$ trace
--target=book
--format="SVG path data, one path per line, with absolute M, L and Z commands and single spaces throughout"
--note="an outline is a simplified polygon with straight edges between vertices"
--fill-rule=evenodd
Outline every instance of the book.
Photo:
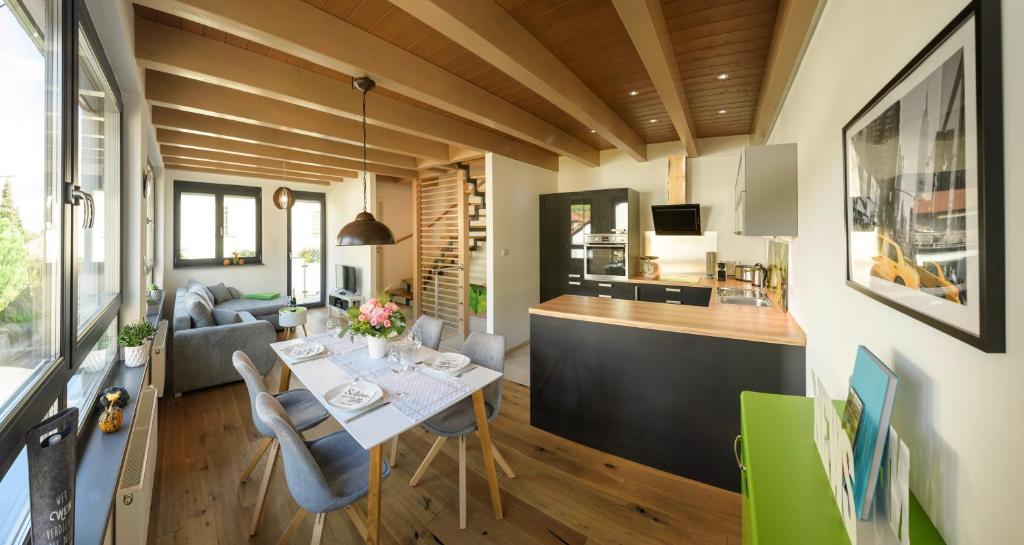
M 856 440 L 863 411 L 863 403 L 852 386 L 849 390 L 847 401 L 844 408 L 842 422 L 842 426 L 848 437 L 854 449 L 856 446 Z
M 897 386 L 897 377 L 890 369 L 865 347 L 859 345 L 850 384 L 851 389 L 861 403 L 861 415 L 856 432 L 856 440 L 854 446 L 854 499 L 859 519 L 864 520 L 870 518 L 874 493 L 877 484 L 879 471 L 890 425 Z

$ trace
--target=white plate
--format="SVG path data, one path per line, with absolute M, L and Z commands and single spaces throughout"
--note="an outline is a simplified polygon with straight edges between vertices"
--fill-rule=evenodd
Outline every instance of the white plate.
M 307 359 L 318 355 L 324 352 L 325 348 L 322 344 L 309 344 L 303 343 L 286 347 L 282 350 L 284 354 L 294 359 Z
M 423 362 L 424 366 L 431 370 L 444 373 L 455 373 L 470 363 L 470 358 L 462 354 L 456 353 L 444 353 L 437 355 L 434 359 L 429 359 Z
M 380 387 L 375 384 L 362 380 L 343 384 L 331 389 L 324 394 L 324 399 L 332 406 L 345 410 L 356 410 L 367 406 L 377 401 L 383 396 L 383 392 Z

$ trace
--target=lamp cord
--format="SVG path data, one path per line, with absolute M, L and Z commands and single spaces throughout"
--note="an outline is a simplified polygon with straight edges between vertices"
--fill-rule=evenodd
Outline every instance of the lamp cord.
M 362 93 L 362 134 L 363 140 L 362 144 L 363 178 L 363 212 L 367 212 L 367 132 L 366 97 L 367 93 L 364 89 Z

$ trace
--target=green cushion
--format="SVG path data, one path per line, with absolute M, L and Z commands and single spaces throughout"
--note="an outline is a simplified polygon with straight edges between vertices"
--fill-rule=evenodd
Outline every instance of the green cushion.
M 272 300 L 280 297 L 280 292 L 259 292 L 253 293 L 243 294 L 241 298 L 244 299 L 269 300 Z

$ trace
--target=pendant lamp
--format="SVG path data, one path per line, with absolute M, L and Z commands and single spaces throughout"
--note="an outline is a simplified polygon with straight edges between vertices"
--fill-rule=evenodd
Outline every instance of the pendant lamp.
M 362 92 L 363 175 L 362 179 L 363 189 L 363 211 L 357 214 L 354 220 L 341 228 L 337 235 L 336 246 L 390 245 L 395 243 L 394 235 L 386 225 L 376 220 L 372 214 L 367 211 L 367 173 L 366 165 L 367 161 L 366 112 L 366 94 L 376 86 L 374 81 L 368 77 L 361 77 L 353 79 L 353 87 Z
M 284 186 L 281 186 L 273 193 L 273 201 L 276 208 L 284 210 L 292 207 L 295 201 L 294 191 Z M 284 162 L 282 162 L 283 178 L 287 178 L 286 171 L 286 166 Z

